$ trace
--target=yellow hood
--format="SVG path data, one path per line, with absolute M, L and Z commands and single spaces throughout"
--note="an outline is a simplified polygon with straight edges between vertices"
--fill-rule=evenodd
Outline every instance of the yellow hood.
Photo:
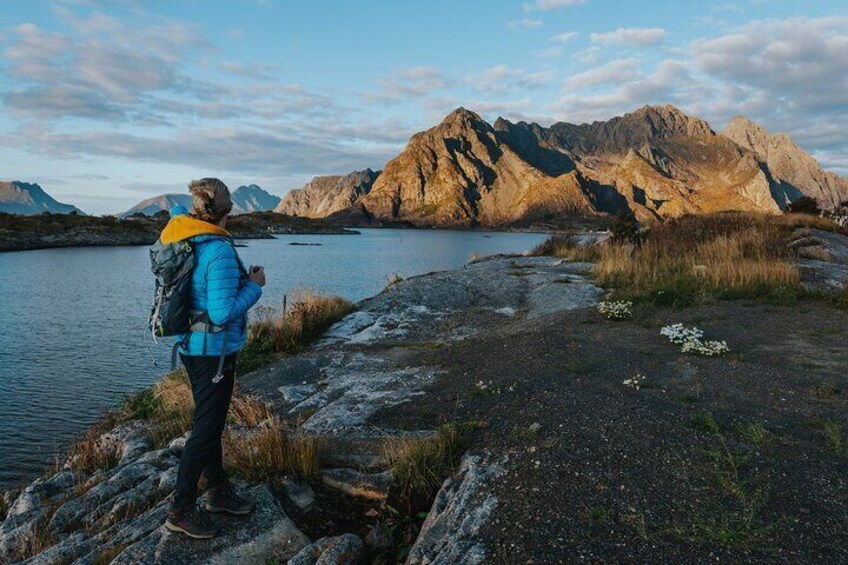
M 226 230 L 215 225 L 195 218 L 187 215 L 180 215 L 171 219 L 161 233 L 160 239 L 163 244 L 170 244 L 201 235 L 215 235 L 229 237 L 231 236 Z

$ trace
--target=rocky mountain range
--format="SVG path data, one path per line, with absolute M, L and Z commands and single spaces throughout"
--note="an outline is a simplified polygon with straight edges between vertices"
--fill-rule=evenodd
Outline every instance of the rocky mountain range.
M 459 107 L 434 128 L 414 135 L 404 150 L 387 164 L 368 188 L 353 190 L 338 177 L 319 177 L 283 200 L 277 211 L 313 217 L 337 214 L 345 202 L 366 216 L 385 221 L 405 221 L 427 226 L 498 226 L 527 224 L 569 215 L 591 216 L 616 213 L 629 208 L 640 221 L 724 210 L 762 211 L 777 214 L 800 196 L 814 197 L 823 209 L 831 209 L 848 198 L 848 180 L 823 170 L 817 161 L 783 134 L 772 135 L 744 117 L 733 120 L 723 133 L 716 133 L 707 122 L 669 105 L 644 107 L 623 116 L 589 124 L 556 123 L 548 127 L 526 122 L 513 123 L 501 118 L 491 125 L 474 112 Z
M 353 206 L 359 198 L 368 194 L 380 172 L 375 172 L 370 169 L 356 171 L 343 176 L 319 176 L 314 178 L 302 188 L 291 190 L 282 200 L 276 208 L 276 212 L 297 216 L 314 218 L 325 217 L 345 210 Z
M 137 214 L 141 214 L 145 216 L 152 216 L 164 210 L 169 210 L 173 207 L 179 205 L 191 210 L 191 195 L 171 193 L 152 197 L 143 200 L 126 211 L 118 215 L 119 218 L 125 218 Z
M 0 182 L 0 212 L 25 215 L 39 214 L 45 212 L 66 214 L 70 213 L 83 214 L 83 212 L 75 206 L 59 202 L 48 194 L 37 184 L 32 184 L 19 181 Z
M 234 214 L 257 212 L 272 211 L 277 207 L 281 200 L 278 196 L 271 194 L 255 184 L 239 186 L 232 194 L 232 198 L 234 205 Z
M 233 201 L 233 215 L 255 212 L 273 211 L 280 202 L 280 198 L 267 192 L 257 185 L 252 184 L 245 186 L 241 186 L 232 192 L 231 197 Z M 123 218 L 140 213 L 146 216 L 152 216 L 163 210 L 170 210 L 173 206 L 181 205 L 191 210 L 191 195 L 187 193 L 173 193 L 151 197 L 140 202 L 125 212 L 117 216 Z

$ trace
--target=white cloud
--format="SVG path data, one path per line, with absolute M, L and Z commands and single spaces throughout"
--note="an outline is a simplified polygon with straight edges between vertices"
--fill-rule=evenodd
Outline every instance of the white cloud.
M 552 58 L 561 56 L 564 52 L 564 49 L 561 45 L 542 49 L 533 52 L 534 55 L 539 57 L 546 58 Z
M 517 28 L 519 27 L 529 29 L 535 29 L 541 27 L 543 24 L 542 20 L 535 19 L 529 18 L 522 18 L 524 19 L 511 21 L 507 23 L 507 27 L 511 29 Z
M 566 84 L 566 88 L 570 90 L 577 90 L 594 86 L 606 84 L 620 84 L 635 80 L 639 75 L 639 71 L 637 61 L 631 58 L 614 60 L 608 63 L 574 75 L 567 79 Z
M 635 47 L 642 47 L 655 45 L 663 41 L 667 34 L 666 30 L 659 28 L 619 28 L 611 32 L 595 33 L 590 34 L 590 39 L 593 43 L 606 46 L 615 45 L 621 45 Z
M 532 11 L 536 10 L 543 11 L 547 11 L 567 7 L 569 7 L 586 4 L 586 0 L 536 0 L 531 3 L 525 3 L 523 6 L 526 11 Z
M 366 92 L 362 97 L 368 101 L 375 101 L 387 103 L 399 103 L 412 98 L 419 98 L 444 89 L 449 86 L 450 82 L 446 76 L 440 69 L 423 66 L 419 66 L 401 70 L 391 75 L 383 77 L 379 81 L 380 90 L 373 92 Z
M 675 60 L 666 60 L 657 65 L 652 72 L 646 74 L 638 70 L 632 60 L 620 60 L 595 70 L 591 70 L 571 78 L 566 84 L 564 95 L 553 103 L 549 109 L 562 119 L 570 121 L 591 121 L 625 113 L 645 104 L 672 103 L 681 106 L 683 101 L 690 101 L 692 92 L 699 86 L 689 73 L 687 65 L 683 62 Z M 612 88 L 597 92 L 593 87 L 608 85 Z M 614 78 L 623 75 L 624 79 L 619 81 Z
M 521 69 L 508 67 L 507 65 L 498 65 L 484 70 L 480 73 L 468 76 L 465 81 L 476 90 L 490 94 L 500 94 L 515 88 L 532 89 L 547 85 L 555 77 L 555 71 L 549 70 L 530 72 Z
M 717 38 L 698 40 L 692 44 L 693 63 L 698 69 L 722 80 L 765 90 L 786 99 L 796 110 L 846 111 L 848 105 L 848 17 L 833 16 L 816 19 L 799 18 L 753 22 Z
M 130 134 L 114 131 L 106 132 L 58 133 L 34 125 L 0 138 L 0 143 L 14 146 L 39 154 L 59 158 L 72 158 L 84 155 L 118 157 L 139 161 L 185 165 L 205 169 L 211 165 L 220 171 L 236 171 L 252 175 L 328 174 L 358 169 L 376 159 L 384 162 L 395 152 L 394 148 L 381 154 L 373 148 L 363 148 L 326 138 L 319 141 L 305 137 L 300 130 L 285 128 L 273 132 L 237 127 L 181 131 L 175 136 L 166 138 Z
M 205 42 L 192 26 L 171 22 L 148 25 L 129 25 L 116 19 L 97 13 L 82 19 L 60 8 L 65 23 L 74 31 L 73 35 L 46 31 L 30 23 L 22 24 L 12 29 L 12 38 L 4 51 L 5 70 L 16 82 L 1 94 L 8 109 L 14 113 L 47 119 L 69 116 L 110 119 L 126 118 L 147 95 L 172 88 L 186 90 L 191 89 L 194 83 L 179 70 L 180 59 L 188 50 L 205 47 Z
M 697 40 L 673 50 L 674 57 L 649 66 L 635 58 L 619 59 L 603 63 L 603 52 L 597 39 L 594 47 L 574 56 L 591 68 L 567 78 L 561 97 L 548 107 L 560 119 L 571 121 L 591 121 L 621 114 L 642 105 L 672 103 L 691 113 L 708 119 L 716 129 L 721 129 L 732 116 L 742 114 L 762 124 L 771 132 L 785 131 L 807 150 L 821 157 L 823 164 L 845 174 L 848 170 L 848 130 L 844 126 L 848 119 L 848 22 L 848 16 L 754 21 L 712 37 Z
M 742 11 L 739 5 L 732 3 L 725 4 L 721 4 L 711 5 L 710 9 L 715 12 L 726 12 L 739 13 Z
M 555 35 L 555 36 L 551 37 L 551 41 L 562 43 L 566 43 L 574 39 L 579 36 L 579 32 L 574 31 L 570 31 Z

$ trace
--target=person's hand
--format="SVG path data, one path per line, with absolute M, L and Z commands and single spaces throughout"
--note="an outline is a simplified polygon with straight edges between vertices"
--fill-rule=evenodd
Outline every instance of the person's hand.
M 259 286 L 264 287 L 266 283 L 266 279 L 265 274 L 264 267 L 258 266 L 251 266 L 249 276 L 250 280 Z

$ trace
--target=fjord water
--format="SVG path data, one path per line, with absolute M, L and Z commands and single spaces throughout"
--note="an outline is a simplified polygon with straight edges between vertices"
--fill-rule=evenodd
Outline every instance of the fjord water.
M 0 287 L 2 291 L 2 322 L 0 326 L 0 489 L 12 487 L 41 472 L 51 458 L 126 395 L 150 386 L 169 366 L 169 345 L 153 345 L 144 328 L 153 290 L 146 247 L 116 247 L 43 250 L 0 254 Z M 527 251 L 543 240 L 544 234 L 371 229 L 359 235 L 285 235 L 273 240 L 250 240 L 238 251 L 246 264 L 265 265 L 269 279 L 260 305 L 277 306 L 295 289 L 309 289 L 358 301 L 379 292 L 393 273 L 405 277 L 462 266 L 474 252 L 481 255 Z M 294 245 L 290 243 L 308 243 L 321 245 Z

